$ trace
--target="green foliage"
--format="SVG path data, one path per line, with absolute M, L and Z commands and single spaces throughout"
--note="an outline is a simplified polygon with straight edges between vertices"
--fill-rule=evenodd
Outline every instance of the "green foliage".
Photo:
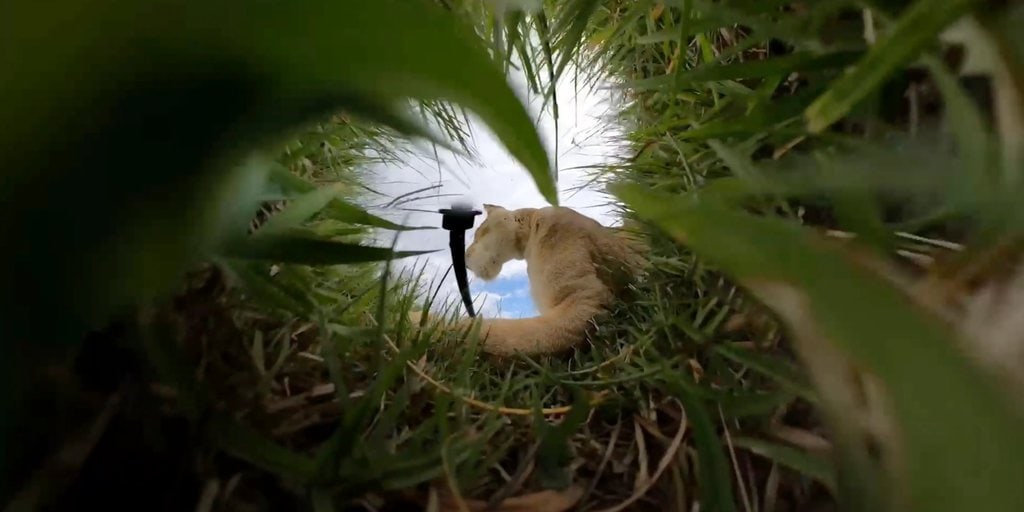
M 0 307 L 6 331 L 3 349 L 5 387 L 15 389 L 28 379 L 27 367 L 6 354 L 24 353 L 27 358 L 47 359 L 76 344 L 83 334 L 140 304 L 166 296 L 189 268 L 217 254 L 320 264 L 361 262 L 403 255 L 310 235 L 267 234 L 239 241 L 260 199 L 271 164 L 257 148 L 279 142 L 293 130 L 341 111 L 405 135 L 424 136 L 446 145 L 412 117 L 409 101 L 421 101 L 422 111 L 443 126 L 457 124 L 447 101 L 474 111 L 528 170 L 549 202 L 557 202 L 549 161 L 529 116 L 494 62 L 469 30 L 439 7 L 425 2 L 227 2 L 201 3 L 67 0 L 44 6 L 29 1 L 6 5 L 0 25 L 6 50 L 0 58 L 5 73 L 0 118 L 7 127 L 0 139 L 2 217 L 0 233 L 17 250 L 5 251 L 0 278 L 8 288 Z M 329 207 L 345 221 L 397 228 L 338 200 Z M 315 194 L 293 206 L 279 222 L 289 224 L 318 211 L 327 192 Z M 22 398 L 8 395 L 2 407 L 4 441 L 11 439 Z M 462 134 L 458 125 L 446 132 Z
M 940 233 L 974 245 L 960 261 L 1020 238 L 1021 230 L 1005 194 L 1019 194 L 1020 161 L 1014 161 L 1018 126 L 1002 125 L 1000 142 L 940 56 L 949 53 L 937 36 L 974 9 L 984 27 L 967 40 L 966 53 L 1014 70 L 1020 60 L 1008 44 L 991 46 L 989 41 L 1009 41 L 1007 29 L 991 20 L 1009 18 L 1015 11 L 972 2 L 933 2 L 922 0 L 865 12 L 852 2 L 827 2 L 808 10 L 785 2 L 611 2 L 591 16 L 589 66 L 608 70 L 619 79 L 627 106 L 621 114 L 637 153 L 606 178 L 631 210 L 752 291 L 787 322 L 796 351 L 816 388 L 812 394 L 804 378 L 779 362 L 778 347 L 764 346 L 748 351 L 722 344 L 714 351 L 821 407 L 836 447 L 834 460 L 807 462 L 795 449 L 756 445 L 762 453 L 826 484 L 849 509 L 954 510 L 979 506 L 1010 511 L 1024 503 L 1018 484 L 1024 473 L 1019 463 L 1021 446 L 1012 435 L 1022 420 L 1007 389 L 964 354 L 963 341 L 945 320 L 927 311 L 907 289 L 891 284 L 917 278 L 896 255 L 923 250 L 908 243 L 918 233 Z M 864 442 L 849 401 L 850 384 L 835 381 L 847 362 L 880 378 L 893 428 L 900 434 L 882 438 L 884 455 L 899 462 L 879 462 Z M 919 73 L 923 64 L 941 95 L 946 132 L 939 133 L 935 116 L 897 98 L 896 93 L 921 94 L 907 68 Z M 800 224 L 849 231 L 857 240 L 839 246 Z M 996 95 L 1016 98 L 1020 83 L 998 82 L 999 69 L 989 69 Z M 744 486 L 720 471 L 705 476 L 703 486 Z M 863 44 L 867 15 L 879 41 Z M 1021 106 L 1013 101 L 996 107 L 1011 118 Z M 714 467 L 717 456 L 705 446 L 703 457 Z M 925 259 L 942 257 L 927 249 Z M 675 394 L 694 393 L 684 386 Z
M 819 456 L 814 455 L 795 448 L 758 439 L 748 438 L 735 438 L 731 441 L 737 446 L 748 449 L 753 452 L 761 455 L 819 481 L 834 492 L 836 485 L 834 468 L 828 461 Z
M 855 104 L 873 91 L 887 77 L 919 55 L 926 46 L 934 42 L 938 33 L 968 12 L 977 3 L 972 0 L 946 1 L 919 1 L 913 3 L 909 9 L 899 18 L 885 38 L 872 48 L 870 53 L 848 73 L 829 87 L 828 91 L 808 107 L 806 115 L 810 131 L 819 132 L 849 112 Z
M 1024 422 L 1010 392 L 964 353 L 959 332 L 903 283 L 944 277 L 938 260 L 966 273 L 1024 235 L 1016 200 L 1020 195 L 1021 38 L 1015 32 L 1022 8 L 981 2 L 824 2 L 675 0 L 542 2 L 539 12 L 472 1 L 176 5 L 172 2 L 64 2 L 56 5 L 15 4 L 0 20 L 6 49 L 0 61 L 9 72 L 0 100 L 3 214 L 0 233 L 21 246 L 1 262 L 10 291 L 4 303 L 6 389 L 20 391 L 50 345 L 74 345 L 82 331 L 134 306 L 159 306 L 128 317 L 125 341 L 164 391 L 143 398 L 184 417 L 191 443 L 181 452 L 225 509 L 251 496 L 314 508 L 426 506 L 451 493 L 497 501 L 519 493 L 586 487 L 578 506 L 731 510 L 801 509 L 826 499 L 850 510 L 1018 510 L 1024 502 L 1024 447 L 1016 436 Z M 609 78 L 622 94 L 620 117 L 634 152 L 595 180 L 611 185 L 649 245 L 650 268 L 613 312 L 598 320 L 590 344 L 568 356 L 490 362 L 469 332 L 457 336 L 408 319 L 413 309 L 454 316 L 454 304 L 436 304 L 416 272 L 392 276 L 391 259 L 419 254 L 363 245 L 370 229 L 411 230 L 357 206 L 365 189 L 359 167 L 372 160 L 405 158 L 396 142 L 411 136 L 469 150 L 463 107 L 480 116 L 526 168 L 548 201 L 556 202 L 554 179 L 535 128 L 500 72 L 517 66 L 557 116 L 554 83 L 571 70 L 584 88 Z M 986 112 L 965 90 L 938 35 L 970 12 L 979 20 L 965 53 L 991 57 L 997 112 Z M 4 395 L 5 442 L 36 429 L 61 433 L 58 420 L 32 423 L 14 392 Z M 61 483 L 37 484 L 41 472 L 21 502 L 58 500 Z M 212 260 L 173 302 L 162 300 L 187 268 Z M 258 206 L 281 208 L 246 234 Z M 115 397 L 152 391 L 130 380 Z M 21 466 L 25 454 L 7 450 L 5 465 Z M 864 41 L 869 19 L 878 41 Z
M 1014 441 L 1014 433 L 1024 426 L 1024 421 L 1000 390 L 965 358 L 942 320 L 923 313 L 898 290 L 855 263 L 846 261 L 842 253 L 816 247 L 814 240 L 796 226 L 783 221 L 750 217 L 696 198 L 684 201 L 677 197 L 651 194 L 636 188 L 619 187 L 617 193 L 641 215 L 657 223 L 698 252 L 705 254 L 738 280 L 755 288 L 763 300 L 784 312 L 795 307 L 800 311 L 786 315 L 796 332 L 820 332 L 819 336 L 804 343 L 834 343 L 883 380 L 889 393 L 907 462 L 912 504 L 931 511 L 944 506 L 959 510 L 983 501 L 995 509 L 1008 510 L 1024 500 L 1019 482 L 1024 476 L 1024 444 Z M 798 305 L 789 305 L 780 287 L 794 289 Z M 977 480 L 965 480 L 964 471 L 976 476 Z M 719 229 L 723 222 L 731 227 L 728 232 Z
M 71 338 L 130 304 L 166 291 L 188 265 L 218 250 L 218 242 L 247 222 L 266 172 L 266 162 L 236 163 L 257 145 L 270 143 L 298 125 L 342 110 L 409 134 L 426 135 L 402 106 L 407 99 L 454 101 L 478 114 L 534 176 L 548 201 L 556 201 L 548 160 L 531 121 L 492 60 L 454 18 L 423 2 L 361 2 L 354 5 L 312 1 L 284 6 L 272 2 L 193 4 L 109 1 L 98 4 L 70 0 L 46 7 L 22 1 L 7 8 L 0 30 L 6 35 L 3 65 L 11 79 L 5 82 L 0 116 L 10 128 L 0 142 L 4 178 L 4 237 L 36 250 L 12 254 L 3 262 L 4 280 L 15 288 L 40 290 L 3 305 L 12 337 Z M 65 322 L 39 322 L 37 315 L 47 315 L 61 310 Z M 53 151 L 51 133 L 61 133 L 60 151 Z M 95 273 L 97 264 L 109 270 Z

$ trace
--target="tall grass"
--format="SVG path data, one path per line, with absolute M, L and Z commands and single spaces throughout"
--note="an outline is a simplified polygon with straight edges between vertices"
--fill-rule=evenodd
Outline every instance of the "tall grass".
M 9 477 L 31 449 L 17 439 L 34 431 L 32 385 L 38 369 L 73 353 L 84 334 L 148 302 L 165 298 L 189 267 L 215 256 L 321 264 L 358 263 L 395 257 L 388 249 L 363 246 L 312 233 L 298 223 L 325 205 L 347 224 L 382 224 L 327 192 L 288 179 L 289 192 L 309 192 L 289 212 L 291 222 L 253 237 L 244 236 L 245 227 L 262 196 L 274 162 L 261 148 L 278 143 L 290 131 L 340 111 L 388 128 L 396 134 L 446 140 L 431 134 L 407 107 L 414 99 L 458 140 L 462 133 L 446 104 L 453 103 L 476 112 L 534 175 L 541 189 L 553 199 L 553 182 L 544 150 L 524 108 L 506 84 L 499 68 L 465 25 L 436 6 L 425 3 L 368 2 L 346 5 L 312 1 L 286 6 L 268 3 L 222 2 L 215 4 L 68 0 L 44 7 L 28 1 L 9 4 L 0 23 L 6 50 L 0 58 L 6 74 L 0 117 L 9 128 L 0 137 L 0 165 L 4 170 L 1 232 L 15 250 L 5 251 L 0 323 L 5 324 L 2 419 L 5 497 L 17 486 Z
M 564 16 L 589 18 L 592 49 L 579 57 L 616 74 L 633 103 L 623 116 L 630 123 L 637 153 L 609 178 L 617 195 L 636 213 L 735 280 L 785 320 L 792 344 L 761 346 L 759 353 L 794 348 L 818 393 L 832 442 L 833 492 L 844 508 L 954 510 L 978 507 L 1010 510 L 1022 506 L 1020 444 L 1012 433 L 1021 427 L 1016 388 L 997 378 L 1000 368 L 976 364 L 997 333 L 990 331 L 973 340 L 953 327 L 966 321 L 956 308 L 964 292 L 937 297 L 935 282 L 961 282 L 980 256 L 1016 240 L 1020 233 L 1002 195 L 1016 189 L 1020 166 L 1012 122 L 994 128 L 984 118 L 1013 119 L 1019 116 L 1018 87 L 1007 78 L 1019 64 L 1010 35 L 994 21 L 1008 15 L 991 6 L 968 2 L 914 2 L 906 6 L 830 2 L 810 8 L 780 3 L 682 1 L 674 4 L 620 3 L 563 5 Z M 957 20 L 977 30 L 965 42 L 968 59 L 986 53 L 994 58 L 990 76 L 995 107 L 974 101 L 942 59 L 952 50 L 937 43 L 939 34 Z M 744 486 L 758 487 L 756 473 L 747 482 L 720 471 L 715 480 L 737 489 L 737 500 L 723 507 L 754 507 Z M 936 253 L 940 240 L 923 249 L 915 233 L 953 237 L 966 244 L 965 255 Z M 792 448 L 758 441 L 752 452 L 794 468 Z M 841 245 L 822 236 L 821 228 L 857 236 Z M 824 466 L 806 461 L 806 449 L 798 469 L 820 478 Z
M 18 4 L 0 22 L 9 49 L 0 59 L 11 74 L 0 103 L 4 204 L 3 235 L 30 250 L 7 253 L 4 310 L 4 494 L 21 506 L 158 503 L 201 510 L 255 508 L 482 510 L 488 505 L 537 510 L 789 510 L 836 504 L 846 509 L 1015 510 L 1024 505 L 1020 405 L 981 348 L 1005 331 L 965 328 L 964 297 L 1017 259 L 1021 42 L 1014 24 L 1024 13 L 1018 6 L 966 1 L 866 2 L 548 1 L 538 10 L 496 10 L 475 1 L 190 5 L 109 0 L 90 7 L 68 0 L 59 8 Z M 613 312 L 597 320 L 591 343 L 566 357 L 493 361 L 480 354 L 473 333 L 445 334 L 432 325 L 410 325 L 408 311 L 424 309 L 457 314 L 454 305 L 432 304 L 434 284 L 415 273 L 394 275 L 389 260 L 409 255 L 366 244 L 366 229 L 409 230 L 358 208 L 359 166 L 369 159 L 401 159 L 392 142 L 411 135 L 456 148 L 470 144 L 460 108 L 472 110 L 488 123 L 552 202 L 555 184 L 535 129 L 501 76 L 501 67 L 518 66 L 557 113 L 553 85 L 567 69 L 583 69 L 583 87 L 610 80 L 626 100 L 621 113 L 633 152 L 601 174 L 651 249 L 651 267 Z M 985 66 L 994 102 L 969 96 L 940 34 L 955 22 L 966 23 L 966 56 Z M 47 375 L 48 364 L 74 359 L 74 371 Z M 36 381 L 55 392 L 51 401 L 26 390 Z M 70 141 L 54 152 L 48 132 Z M 248 225 L 261 203 L 269 214 Z

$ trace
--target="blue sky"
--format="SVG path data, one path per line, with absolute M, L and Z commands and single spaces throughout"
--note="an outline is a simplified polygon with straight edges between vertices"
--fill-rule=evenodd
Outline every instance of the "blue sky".
M 530 295 L 528 278 L 523 273 L 500 277 L 494 281 L 486 282 L 475 280 L 470 287 L 474 296 L 481 295 L 488 301 L 498 300 L 498 315 L 508 318 L 519 318 L 535 316 L 538 314 L 534 303 Z M 484 310 L 491 310 L 488 306 Z

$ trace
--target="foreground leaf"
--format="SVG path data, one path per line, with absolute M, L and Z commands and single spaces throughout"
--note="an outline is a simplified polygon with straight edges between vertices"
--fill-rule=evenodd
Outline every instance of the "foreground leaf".
M 791 73 L 798 72 L 810 72 L 843 67 L 855 61 L 864 52 L 856 51 L 842 51 L 820 55 L 804 53 L 794 53 L 778 57 L 727 64 L 708 64 L 678 75 L 678 85 L 684 85 L 689 83 L 754 78 L 764 78 L 772 76 L 786 76 Z
M 805 114 L 811 132 L 820 132 L 847 114 L 857 103 L 868 95 L 899 67 L 908 63 L 919 54 L 924 47 L 935 40 L 941 30 L 968 12 L 978 0 L 918 0 L 900 18 L 884 39 L 878 42 L 855 67 L 835 82 L 826 93 L 808 107 Z
M 313 479 L 315 475 L 315 461 L 310 458 L 287 449 L 266 438 L 256 431 L 232 418 L 221 416 L 214 416 L 207 426 L 209 436 L 219 448 L 232 455 L 240 458 L 262 469 L 283 477 L 294 479 L 304 483 Z
M 846 254 L 821 242 L 802 227 L 776 219 L 754 217 L 694 196 L 674 196 L 650 191 L 637 186 L 618 185 L 613 192 L 641 214 L 745 284 L 777 283 L 789 286 L 803 294 L 802 303 L 826 339 L 830 340 L 885 383 L 898 429 L 912 508 L 922 510 L 1015 510 L 1024 502 L 1024 443 L 1018 434 L 1024 426 L 1024 419 L 988 378 L 959 351 L 950 329 L 916 305 L 907 296 L 872 271 L 851 261 Z
M 537 453 L 537 479 L 546 488 L 563 489 L 570 485 L 572 476 L 568 468 L 572 458 L 571 439 L 587 419 L 590 411 L 590 398 L 578 388 L 572 388 L 574 397 L 573 406 L 560 423 L 553 426 L 547 423 L 542 414 L 537 414 L 534 419 L 536 435 L 539 441 L 539 445 Z
M 242 259 L 251 259 L 310 265 L 326 265 L 349 264 L 372 262 L 415 256 L 436 251 L 392 251 L 391 249 L 365 246 L 357 244 L 319 239 L 300 235 L 267 233 L 263 235 L 250 237 L 234 241 L 224 249 L 224 256 Z
M 829 460 L 792 447 L 759 439 L 740 437 L 731 439 L 736 447 L 746 448 L 752 452 L 765 457 L 777 463 L 792 469 L 818 481 L 834 493 L 836 489 L 836 482 L 835 471 Z
M 713 421 L 704 402 L 681 384 L 682 380 L 666 380 L 665 384 L 669 391 L 680 400 L 683 405 L 689 427 L 693 435 L 693 439 L 699 459 L 699 476 L 701 504 L 706 510 L 727 511 L 735 510 L 735 500 L 732 490 L 732 478 L 729 471 L 729 465 Z
M 528 113 L 475 35 L 441 7 L 420 1 L 188 2 L 169 0 L 59 0 L 51 3 L 15 2 L 0 17 L 3 51 L 0 60 L 6 78 L 0 86 L 0 120 L 7 128 L 0 135 L 0 234 L 33 251 L 9 251 L 0 262 L 0 279 L 13 289 L 38 291 L 21 297 L 5 297 L 2 320 L 14 337 L 71 341 L 84 330 L 101 324 L 110 314 L 169 290 L 186 267 L 209 255 L 228 228 L 225 215 L 255 211 L 245 180 L 254 178 L 253 169 L 227 172 L 254 147 L 277 140 L 292 128 L 343 110 L 404 130 L 400 107 L 411 99 L 452 101 L 476 113 L 532 175 L 545 199 L 558 203 L 548 157 Z M 54 310 L 64 313 L 64 322 L 45 321 Z M 53 151 L 53 134 L 60 134 L 60 151 Z
M 721 344 L 714 347 L 714 351 L 729 359 L 741 364 L 745 367 L 769 377 L 783 388 L 813 403 L 816 399 L 806 379 L 797 368 L 785 361 L 771 355 L 748 349 L 741 348 L 725 344 Z
M 429 226 L 419 227 L 403 226 L 367 212 L 363 209 L 338 197 L 344 188 L 342 184 L 333 184 L 318 188 L 315 184 L 309 182 L 277 164 L 270 171 L 269 178 L 275 184 L 285 189 L 287 193 L 293 193 L 304 194 L 295 201 L 303 201 L 301 210 L 306 213 L 299 215 L 299 222 L 321 210 L 325 211 L 331 219 L 352 224 L 357 224 L 399 231 L 426 229 L 435 229 Z M 279 213 L 262 227 L 264 231 L 282 213 Z M 293 219 L 289 219 L 288 225 L 294 226 L 298 223 Z M 297 205 L 292 204 L 288 209 L 290 210 Z
M 345 188 L 344 184 L 337 183 L 321 187 L 291 201 L 286 208 L 270 217 L 259 230 L 259 236 L 271 233 L 278 232 L 299 226 L 303 222 L 312 217 L 343 192 Z
M 291 201 L 286 208 L 271 217 L 259 230 L 257 236 L 262 236 L 272 233 L 280 233 L 299 226 L 305 221 L 323 211 L 329 219 L 350 224 L 364 225 L 399 231 L 423 229 L 435 229 L 429 226 L 421 227 L 409 227 L 400 225 L 369 213 L 361 208 L 338 197 L 346 187 L 343 183 L 336 183 L 319 188 L 305 194 Z

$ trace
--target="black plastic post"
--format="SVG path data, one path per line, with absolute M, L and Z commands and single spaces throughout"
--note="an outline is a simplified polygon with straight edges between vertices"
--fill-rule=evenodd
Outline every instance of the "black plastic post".
M 470 317 L 474 317 L 475 313 L 468 286 L 467 270 L 465 263 L 465 231 L 473 227 L 476 215 L 480 215 L 482 212 L 470 209 L 451 208 L 438 210 L 443 216 L 442 227 L 450 232 L 450 247 L 457 283 L 465 306 Z

